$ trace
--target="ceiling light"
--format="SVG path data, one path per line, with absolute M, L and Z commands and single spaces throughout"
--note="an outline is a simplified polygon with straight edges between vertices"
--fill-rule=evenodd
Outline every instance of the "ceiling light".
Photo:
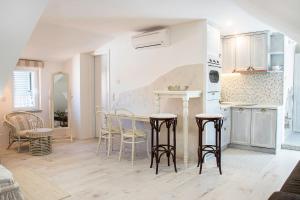
M 227 20 L 225 24 L 227 27 L 228 25 L 228 27 L 233 25 L 233 22 L 231 20 Z

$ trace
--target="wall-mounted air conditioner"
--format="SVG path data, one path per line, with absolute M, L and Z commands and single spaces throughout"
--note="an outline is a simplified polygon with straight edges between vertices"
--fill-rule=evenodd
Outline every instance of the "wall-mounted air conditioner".
M 153 47 L 157 47 L 168 46 L 170 43 L 170 33 L 169 29 L 164 29 L 155 31 L 149 32 L 147 32 L 133 36 L 132 39 L 132 43 L 134 48 L 137 49 L 144 49 Z

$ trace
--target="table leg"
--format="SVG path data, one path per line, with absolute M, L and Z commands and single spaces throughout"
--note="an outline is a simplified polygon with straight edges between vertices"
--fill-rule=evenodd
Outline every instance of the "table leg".
M 155 95 L 155 113 L 160 113 L 160 96 L 159 95 Z
M 184 99 L 183 97 L 183 133 L 184 149 L 184 165 L 186 169 L 188 166 L 188 124 L 189 126 L 188 117 L 188 106 L 189 98 L 185 97 Z

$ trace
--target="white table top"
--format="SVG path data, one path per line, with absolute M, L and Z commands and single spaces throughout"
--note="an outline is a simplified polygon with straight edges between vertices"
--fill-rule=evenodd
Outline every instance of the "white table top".
M 202 93 L 202 91 L 198 90 L 192 91 L 186 90 L 188 91 L 169 91 L 167 90 L 163 91 L 157 90 L 153 92 L 155 93 L 153 94 L 161 96 L 180 97 L 189 96 L 187 97 L 193 98 L 200 97 Z

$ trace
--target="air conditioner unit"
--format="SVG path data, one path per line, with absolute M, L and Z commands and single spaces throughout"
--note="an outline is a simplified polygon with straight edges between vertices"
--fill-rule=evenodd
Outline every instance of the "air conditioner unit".
M 132 43 L 134 48 L 137 49 L 144 49 L 153 47 L 157 47 L 168 46 L 170 43 L 170 36 L 169 29 L 164 29 L 155 31 L 149 32 L 147 32 L 133 36 L 132 39 Z

